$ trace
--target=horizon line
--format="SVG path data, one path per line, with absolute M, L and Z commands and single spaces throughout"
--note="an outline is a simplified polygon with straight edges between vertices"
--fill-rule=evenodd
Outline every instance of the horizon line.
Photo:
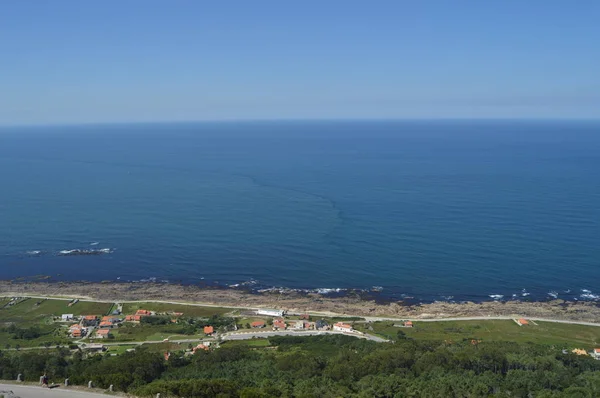
M 575 122 L 600 122 L 600 116 L 598 117 L 481 117 L 442 117 L 386 118 L 354 118 L 350 117 L 346 118 L 243 118 L 237 119 L 233 118 L 211 119 L 167 120 L 109 121 L 69 122 L 29 123 L 12 123 L 4 124 L 0 123 L 0 129 L 11 128 L 61 127 L 107 126 L 136 125 L 192 124 L 222 124 L 245 123 L 308 122 L 427 122 L 449 122 L 470 121 L 474 122 L 483 121 L 514 122 L 562 122 L 566 121 Z

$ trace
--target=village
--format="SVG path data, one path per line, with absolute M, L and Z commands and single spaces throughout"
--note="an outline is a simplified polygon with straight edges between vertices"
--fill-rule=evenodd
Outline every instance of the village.
M 86 338 L 90 340 L 99 339 L 113 339 L 121 326 L 140 324 L 148 320 L 152 317 L 169 317 L 171 323 L 177 324 L 185 313 L 172 311 L 162 312 L 140 309 L 131 314 L 121 315 L 121 310 L 117 309 L 110 315 L 85 315 L 63 314 L 55 320 L 61 323 L 77 321 L 69 326 L 68 331 L 69 337 L 80 340 Z M 255 320 L 241 324 L 233 323 L 232 330 L 241 332 L 249 330 L 261 331 L 259 330 L 282 331 L 290 330 L 295 331 L 331 331 L 352 334 L 363 336 L 362 332 L 355 330 L 351 324 L 342 322 L 330 323 L 323 319 L 312 321 L 310 314 L 295 314 L 287 318 L 288 314 L 286 310 L 264 309 L 258 309 L 254 311 L 246 311 L 240 317 L 261 317 L 266 319 Z M 207 337 L 216 337 L 220 334 L 213 325 L 208 324 L 202 327 L 202 334 Z M 118 303 L 118 308 L 123 308 Z M 230 330 L 226 328 L 224 331 Z
M 563 344 L 563 351 L 600 359 L 600 350 L 594 343 L 600 340 L 600 328 L 553 324 L 517 317 L 511 320 L 427 322 L 423 320 L 373 321 L 358 317 L 338 317 L 293 310 L 258 308 L 252 309 L 213 307 L 181 303 L 149 302 L 95 302 L 76 299 L 72 300 L 22 297 L 7 297 L 0 300 L 0 324 L 5 327 L 0 333 L 0 337 L 6 337 L 5 349 L 30 349 L 64 345 L 91 353 L 105 353 L 117 355 L 143 347 L 164 351 L 183 350 L 189 355 L 201 350 L 217 349 L 223 344 L 268 345 L 268 339 L 277 336 L 312 336 L 326 334 L 338 334 L 381 342 L 395 341 L 399 336 L 416 339 L 439 339 L 451 344 L 462 341 L 477 342 L 491 340 L 535 341 L 548 338 L 548 342 Z M 28 333 L 17 334 L 10 331 L 16 328 L 39 330 L 29 337 L 17 338 Z M 578 330 L 575 334 L 567 330 Z

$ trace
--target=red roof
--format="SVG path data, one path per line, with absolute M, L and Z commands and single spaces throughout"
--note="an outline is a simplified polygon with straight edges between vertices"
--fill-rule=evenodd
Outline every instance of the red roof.
M 140 309 L 136 311 L 136 315 L 151 315 L 151 311 Z
M 127 315 L 125 319 L 127 321 L 139 321 L 141 320 L 141 316 L 139 315 Z
M 197 346 L 193 348 L 193 352 L 195 352 L 200 349 L 204 350 L 208 350 L 209 348 L 209 347 L 202 344 L 201 344 L 197 345 Z
M 596 353 L 600 353 L 600 348 L 595 348 L 594 351 Z
M 88 320 L 96 320 L 97 318 L 97 316 L 93 315 L 88 315 L 83 317 L 85 318 L 83 319 Z
M 204 333 L 206 334 L 210 334 L 214 333 L 214 328 L 211 326 L 205 326 L 204 329 Z
M 110 334 L 110 330 L 106 329 L 101 329 L 103 330 L 98 330 L 96 333 L 99 335 L 108 335 Z
M 101 327 L 108 326 L 113 326 L 113 323 L 108 321 L 104 321 L 106 322 L 101 322 L 99 326 Z
M 281 319 L 277 319 L 273 321 L 273 326 L 277 328 L 284 328 L 286 327 L 286 323 Z
M 406 326 L 413 326 L 413 322 L 411 321 L 407 321 L 403 324 Z
M 334 325 L 341 328 L 352 329 L 352 326 L 348 324 L 345 324 L 341 322 L 339 322 Z
M 306 320 L 310 319 L 310 318 L 309 314 L 302 314 L 301 316 L 300 314 L 300 319 L 304 319 Z
M 519 323 L 523 325 L 527 325 L 528 323 L 528 321 L 526 319 L 522 318 L 521 317 L 518 321 Z
M 254 321 L 256 322 L 252 322 L 251 326 L 254 327 L 263 327 L 265 324 L 265 322 L 261 321 Z

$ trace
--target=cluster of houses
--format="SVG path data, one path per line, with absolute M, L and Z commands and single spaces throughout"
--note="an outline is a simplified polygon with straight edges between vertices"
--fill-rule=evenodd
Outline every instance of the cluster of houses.
M 95 338 L 105 339 L 111 337 L 111 330 L 117 327 L 123 322 L 128 322 L 139 323 L 142 317 L 155 315 L 155 313 L 151 311 L 141 309 L 132 315 L 127 315 L 124 319 L 116 315 L 111 315 L 100 317 L 96 315 L 85 315 L 77 317 L 72 314 L 61 314 L 61 321 L 66 322 L 77 320 L 80 322 L 74 324 L 69 327 L 69 333 L 72 338 L 82 338 L 88 336 L 88 334 L 95 330 Z M 175 315 L 183 315 L 180 313 L 175 313 Z
M 266 309 L 258 309 L 256 312 L 257 315 L 269 316 L 274 317 L 272 324 L 273 330 L 331 330 L 343 332 L 354 332 L 353 327 L 349 324 L 341 322 L 336 323 L 331 326 L 324 320 L 310 321 L 310 316 L 307 314 L 303 314 L 299 316 L 300 320 L 290 320 L 286 321 L 283 317 L 287 315 L 286 310 Z M 255 321 L 251 323 L 251 328 L 264 328 L 268 325 L 263 321 Z

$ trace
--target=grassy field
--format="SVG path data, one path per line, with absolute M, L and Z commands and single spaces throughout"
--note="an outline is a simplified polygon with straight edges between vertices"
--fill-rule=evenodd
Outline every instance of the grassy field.
M 135 348 L 139 347 L 139 345 L 133 344 L 125 344 L 123 345 L 113 346 L 109 346 L 107 352 L 111 354 L 115 354 L 119 355 L 125 353 L 129 349 Z
M 589 349 L 598 347 L 600 343 L 600 327 L 543 322 L 536 322 L 537 326 L 533 324 L 518 326 L 513 320 L 485 320 L 481 321 L 417 322 L 414 328 L 399 328 L 393 326 L 394 322 L 379 322 L 372 324 L 375 333 L 384 337 L 395 337 L 400 329 L 407 337 L 417 339 L 458 341 L 476 339 L 487 341 L 499 341 L 532 342 L 553 345 L 568 348 L 582 348 Z
M 268 339 L 262 338 L 258 338 L 260 339 L 238 340 L 229 340 L 222 343 L 221 342 L 222 345 L 227 347 L 240 346 L 247 346 L 259 348 L 260 347 L 267 347 L 271 345 Z
M 205 337 L 198 334 L 190 335 L 186 335 L 180 334 L 181 326 L 176 324 L 164 325 L 158 325 L 154 326 L 148 325 L 137 324 L 135 325 L 126 325 L 112 330 L 112 333 L 115 337 L 114 341 L 159 341 L 166 338 L 179 339 L 193 339 Z
M 178 304 L 158 303 L 149 302 L 145 303 L 123 303 L 123 314 L 134 314 L 137 310 L 142 309 L 159 312 L 182 312 L 184 316 L 197 317 L 209 317 L 213 315 L 223 315 L 235 311 L 232 308 L 195 306 L 182 304 Z
M 17 322 L 20 324 L 26 324 L 39 323 L 49 319 L 54 316 L 59 316 L 62 314 L 87 315 L 105 315 L 112 305 L 108 303 L 86 302 L 79 302 L 72 306 L 68 307 L 69 300 L 49 300 L 26 298 L 17 304 L 10 307 L 0 308 L 0 322 Z

